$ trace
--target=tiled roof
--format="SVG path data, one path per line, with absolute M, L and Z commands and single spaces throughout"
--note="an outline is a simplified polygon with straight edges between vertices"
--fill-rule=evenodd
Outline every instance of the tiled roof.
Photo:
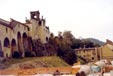
M 8 25 L 11 23 L 7 21 L 0 18 L 0 24 L 4 26 L 8 27 L 12 29 L 12 27 Z
M 4 20 L 0 18 L 0 24 L 2 25 L 10 28 L 13 29 L 18 23 L 23 25 L 24 26 L 29 27 L 25 24 L 20 22 L 13 19 L 11 19 L 11 22 Z
M 13 19 L 11 19 L 10 25 L 13 29 L 18 23 L 24 25 L 22 26 L 29 27 L 25 24 L 20 22 Z
M 10 22 L 2 19 L 0 17 L 0 21 L 6 23 L 6 24 L 10 24 Z
M 113 46 L 113 42 L 110 40 L 106 39 L 106 43 L 103 45 L 109 44 Z

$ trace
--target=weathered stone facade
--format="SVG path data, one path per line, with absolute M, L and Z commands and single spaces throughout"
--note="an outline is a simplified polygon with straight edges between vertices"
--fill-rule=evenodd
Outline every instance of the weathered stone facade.
M 50 36 L 49 26 L 48 28 L 46 25 L 46 21 L 47 20 L 43 19 L 43 15 L 41 19 L 40 17 L 40 12 L 38 11 L 35 11 L 31 12 L 31 19 L 26 21 L 28 22 L 26 23 L 30 28 L 30 32 L 29 33 L 32 38 L 33 39 L 37 39 L 37 38 L 41 40 L 42 43 L 46 43 Z
M 82 57 L 88 61 L 97 61 L 98 59 L 98 51 L 97 53 L 98 49 L 99 48 L 78 48 L 80 49 L 76 49 L 75 48 L 76 52 L 77 55 Z
M 76 52 L 77 55 L 82 57 L 90 61 L 95 61 L 103 59 L 112 60 L 113 58 L 113 42 L 107 39 L 105 43 L 103 43 L 105 44 L 99 47 L 91 48 L 82 48 L 76 49 L 75 48 Z
M 107 39 L 105 44 L 103 46 L 99 47 L 99 52 L 98 50 L 99 54 L 100 59 L 111 59 L 112 61 L 113 57 L 113 42 Z
M 25 57 L 24 56 L 25 51 L 29 51 L 30 46 L 28 42 L 29 42 L 28 39 L 29 36 L 31 39 L 35 39 L 35 40 L 37 39 L 41 41 L 42 43 L 46 43 L 47 42 L 47 38 L 51 37 L 50 36 L 49 26 L 48 28 L 45 24 L 45 19 L 41 18 L 40 19 L 40 15 L 39 11 L 35 11 L 30 13 L 31 14 L 31 18 L 30 20 L 26 20 L 26 23 L 22 23 L 13 19 L 12 18 L 10 22 L 9 22 L 2 19 L 0 19 L 0 57 L 12 57 L 15 51 L 18 51 L 21 55 L 21 57 Z M 32 48 L 31 49 L 32 51 Z

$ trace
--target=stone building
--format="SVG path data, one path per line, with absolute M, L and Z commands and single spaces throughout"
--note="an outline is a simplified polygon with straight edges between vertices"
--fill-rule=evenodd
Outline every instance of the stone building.
M 30 28 L 30 33 L 29 33 L 32 38 L 33 39 L 37 39 L 37 38 L 41 40 L 42 43 L 46 43 L 48 40 L 50 36 L 49 26 L 48 28 L 46 25 L 46 21 L 47 20 L 43 19 L 43 15 L 41 19 L 40 17 L 40 12 L 38 11 L 32 11 L 31 13 L 30 11 L 31 17 L 31 18 L 29 21 L 27 18 L 26 23 Z
M 103 46 L 99 47 L 99 51 L 98 51 L 100 55 L 99 54 L 100 59 L 113 59 L 113 42 L 107 39 L 105 44 Z
M 94 61 L 103 59 L 112 60 L 113 58 L 113 42 L 112 41 L 107 39 L 105 43 L 103 43 L 105 44 L 99 47 L 93 48 L 82 48 L 76 49 L 75 48 L 76 52 L 77 55 L 82 57 L 90 61 Z
M 45 19 L 42 18 L 44 17 L 40 18 L 40 12 L 38 11 L 33 11 L 35 12 L 30 12 L 31 18 L 30 20 L 26 20 L 26 23 L 22 23 L 13 19 L 12 18 L 10 22 L 2 19 L 0 19 L 0 57 L 12 57 L 15 51 L 17 51 L 22 55 L 20 56 L 24 57 L 25 50 L 26 51 L 30 50 L 28 48 L 29 46 L 28 41 L 28 37 L 31 37 L 33 39 L 39 39 L 42 43 L 46 43 L 48 39 L 50 36 L 49 26 L 48 28 L 45 23 L 46 22 Z
M 98 59 L 98 51 L 97 53 L 98 49 L 99 48 L 78 48 L 80 49 L 76 49 L 75 48 L 76 52 L 77 55 L 82 57 L 88 61 L 97 61 Z

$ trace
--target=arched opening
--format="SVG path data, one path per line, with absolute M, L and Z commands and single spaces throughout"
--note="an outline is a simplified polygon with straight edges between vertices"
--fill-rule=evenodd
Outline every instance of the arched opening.
M 27 34 L 25 33 L 23 33 L 23 46 L 24 52 L 27 51 L 28 51 L 28 43 Z
M 6 57 L 10 57 L 10 52 L 11 54 L 10 47 L 10 42 L 8 38 L 6 37 L 4 40 L 4 56 Z
M 2 49 L 1 40 L 0 41 L 0 57 L 3 57 L 3 53 Z
M 92 57 L 92 60 L 94 60 L 94 57 Z
M 4 47 L 8 47 L 9 49 L 10 46 L 10 42 L 8 38 L 6 37 L 4 40 Z
M 49 39 L 47 36 L 46 39 L 47 43 Z
M 17 51 L 16 42 L 16 40 L 14 39 L 12 39 L 11 44 L 11 48 L 12 56 L 14 52 Z
M 22 42 L 21 33 L 19 32 L 18 31 L 17 38 L 18 50 L 21 56 L 23 52 L 23 50 L 22 45 L 23 47 Z

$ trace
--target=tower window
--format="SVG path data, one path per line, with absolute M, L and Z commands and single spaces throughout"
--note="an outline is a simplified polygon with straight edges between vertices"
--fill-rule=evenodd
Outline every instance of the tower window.
M 35 14 L 34 18 L 36 19 L 37 17 Z
M 94 60 L 94 57 L 92 57 L 92 60 Z
M 39 25 L 43 24 L 41 22 L 41 21 L 39 21 Z
M 28 31 L 30 31 L 30 28 L 28 28 Z

